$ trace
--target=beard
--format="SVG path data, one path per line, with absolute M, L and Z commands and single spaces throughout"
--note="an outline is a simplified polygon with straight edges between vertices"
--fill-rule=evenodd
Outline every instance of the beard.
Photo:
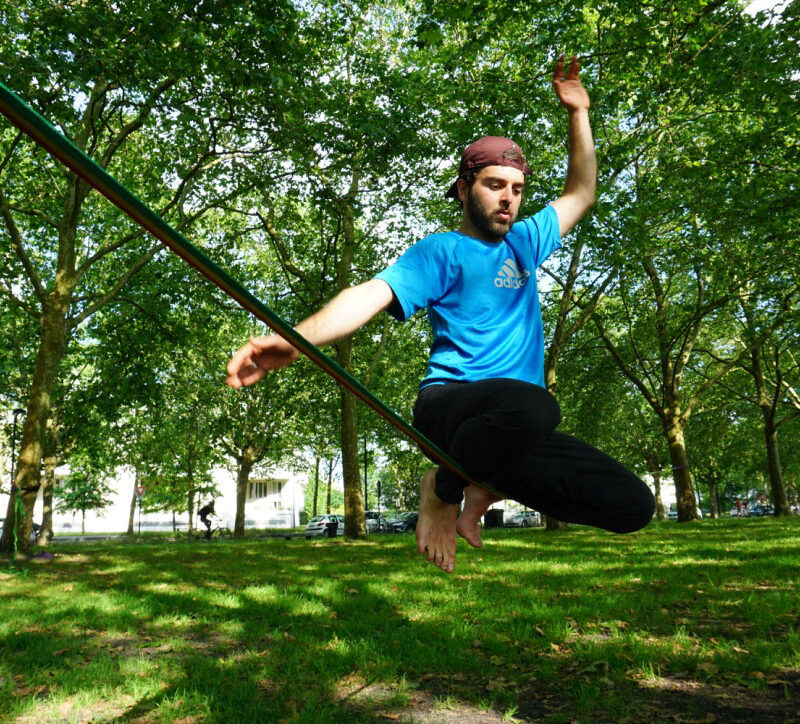
M 493 216 L 499 209 L 495 209 L 490 212 L 483 206 L 479 202 L 472 193 L 471 187 L 467 194 L 467 213 L 473 225 L 489 238 L 499 240 L 507 234 L 516 219 L 516 214 L 507 209 L 512 214 L 508 220 L 498 220 Z

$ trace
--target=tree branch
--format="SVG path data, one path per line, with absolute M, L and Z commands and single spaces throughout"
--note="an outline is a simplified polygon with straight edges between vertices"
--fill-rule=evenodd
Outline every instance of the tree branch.
M 384 319 L 379 344 L 373 356 L 369 366 L 363 379 L 363 384 L 368 387 L 372 376 L 385 349 L 390 331 L 390 321 L 391 319 L 389 315 L 383 315 Z
M 659 417 L 663 418 L 664 414 L 664 410 L 655 397 L 640 378 L 637 376 L 621 355 L 617 347 L 610 338 L 599 318 L 593 314 L 592 319 L 606 347 L 616 361 L 619 368 L 623 373 L 640 391 Z
M 11 141 L 2 161 L 0 164 L 0 177 L 4 171 L 6 166 L 12 157 L 17 146 L 23 138 L 23 134 L 20 130 L 15 137 Z
M 636 343 L 633 333 L 633 317 L 627 302 L 624 290 L 621 290 L 620 299 L 622 303 L 626 318 L 626 322 L 627 334 L 630 345 L 641 368 L 647 382 L 654 389 L 658 388 L 651 376 L 650 364 L 648 360 L 642 356 Z
M 155 254 L 163 248 L 160 243 L 153 246 L 149 251 L 139 258 L 111 288 L 96 301 L 76 316 L 68 319 L 67 324 L 69 329 L 73 329 L 115 297 L 128 281 L 155 256 Z
M 40 219 L 50 226 L 56 229 L 58 228 L 58 223 L 45 214 L 44 212 L 38 209 L 32 209 L 14 205 L 9 203 L 9 210 L 35 217 Z
M 259 218 L 265 231 L 266 231 L 276 250 L 279 262 L 284 270 L 292 275 L 303 283 L 307 289 L 311 288 L 310 282 L 308 276 L 299 268 L 290 261 L 290 255 L 278 231 L 275 227 L 273 221 L 274 221 L 273 210 L 269 206 L 268 216 L 264 217 L 260 212 L 257 212 Z
M 783 318 L 779 315 L 777 319 L 760 335 L 754 339 L 750 345 L 746 346 L 736 355 L 728 360 L 716 374 L 707 378 L 705 382 L 697 389 L 685 406 L 685 410 L 687 419 L 694 407 L 709 388 L 726 374 L 733 366 L 737 365 L 744 356 L 753 350 L 757 350 L 772 333 L 776 327 L 783 323 Z
M 0 280 L 0 292 L 10 300 L 14 304 L 22 309 L 31 316 L 36 319 L 40 318 L 40 313 L 29 306 L 23 301 L 14 295 L 12 291 Z
M 136 117 L 128 124 L 121 129 L 109 144 L 101 159 L 101 164 L 103 168 L 107 167 L 116 152 L 119 148 L 131 134 L 140 128 L 148 118 L 154 107 L 157 100 L 171 87 L 177 82 L 177 77 L 173 76 L 168 76 L 165 80 L 154 89 L 139 111 Z
M 18 228 L 15 223 L 6 198 L 1 188 L 0 191 L 0 213 L 3 217 L 4 222 L 12 241 L 12 245 L 18 258 L 21 262 L 39 300 L 44 306 L 46 299 L 46 292 L 37 273 L 35 268 L 32 263 L 25 250 L 21 235 Z
M 80 265 L 76 271 L 76 277 L 80 279 L 92 265 L 108 254 L 118 249 L 137 238 L 144 235 L 144 230 L 139 228 L 111 244 L 98 250 L 95 254 L 88 258 Z

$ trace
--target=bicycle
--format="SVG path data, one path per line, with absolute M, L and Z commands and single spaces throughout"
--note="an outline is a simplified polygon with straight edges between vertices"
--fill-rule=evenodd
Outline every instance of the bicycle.
M 232 532 L 228 527 L 224 526 L 218 526 L 211 529 L 210 540 L 215 540 L 232 539 Z
M 232 538 L 232 531 L 227 527 L 219 524 L 211 529 L 210 533 L 199 529 L 195 529 L 186 531 L 187 538 L 190 542 L 205 541 L 226 540 Z

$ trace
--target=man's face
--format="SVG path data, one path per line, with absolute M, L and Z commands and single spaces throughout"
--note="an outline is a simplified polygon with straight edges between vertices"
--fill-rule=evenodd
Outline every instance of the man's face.
M 460 199 L 466 202 L 464 208 L 467 219 L 479 234 L 479 238 L 490 241 L 499 241 L 510 229 L 517 217 L 524 187 L 524 174 L 516 168 L 504 166 L 488 166 L 479 171 L 472 186 L 468 189 L 465 182 L 460 181 L 458 186 Z

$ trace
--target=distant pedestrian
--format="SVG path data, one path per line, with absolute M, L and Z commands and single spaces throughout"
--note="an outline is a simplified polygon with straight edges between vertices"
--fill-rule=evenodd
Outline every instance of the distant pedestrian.
M 211 536 L 211 530 L 212 524 L 209 516 L 215 516 L 215 504 L 213 500 L 200 509 L 198 513 L 201 521 L 203 522 L 207 529 L 205 536 L 206 540 L 210 540 Z
M 742 511 L 743 507 L 742 502 L 738 497 L 735 501 L 735 503 L 736 513 L 737 517 L 742 517 Z

